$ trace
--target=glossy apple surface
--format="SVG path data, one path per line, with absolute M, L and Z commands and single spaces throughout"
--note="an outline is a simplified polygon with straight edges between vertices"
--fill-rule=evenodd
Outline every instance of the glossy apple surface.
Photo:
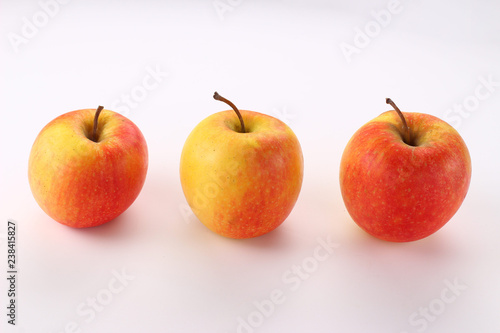
M 298 139 L 288 126 L 276 118 L 256 112 L 241 110 L 247 133 L 240 133 L 241 127 L 238 119 L 233 111 L 224 111 L 211 115 L 197 125 L 186 140 L 181 156 L 180 167 L 180 177 L 183 190 L 188 203 L 199 220 L 215 233 L 232 238 L 249 238 L 259 236 L 274 230 L 287 218 L 295 204 L 301 188 L 303 176 L 303 157 Z
M 465 143 L 457 131 L 445 122 L 431 115 L 419 113 L 403 113 L 412 135 L 410 145 L 404 142 L 401 127 L 401 119 L 395 111 L 387 111 L 360 128 L 349 141 L 342 156 L 340 168 L 340 184 L 342 196 L 346 207 L 351 217 L 360 227 L 373 236 L 387 241 L 400 242 L 414 241 L 429 236 L 445 225 L 459 209 L 467 193 L 471 178 L 471 159 Z
M 30 186 L 35 199 L 41 208 L 53 219 L 63 224 L 77 228 L 97 226 L 113 219 L 122 213 L 132 204 L 139 194 L 145 181 L 148 165 L 148 154 L 146 142 L 141 132 L 133 122 L 120 114 L 104 109 L 99 116 L 96 143 L 92 138 L 95 109 L 83 109 L 61 115 L 45 126 L 36 138 L 30 154 L 28 172 Z

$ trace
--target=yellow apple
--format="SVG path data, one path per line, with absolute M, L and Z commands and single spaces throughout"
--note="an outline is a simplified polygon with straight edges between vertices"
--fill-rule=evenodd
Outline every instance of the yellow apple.
M 97 111 L 93 109 L 86 109 L 69 112 L 54 119 L 44 127 L 35 140 L 30 154 L 28 173 L 30 186 L 35 199 L 41 208 L 53 219 L 63 224 L 77 228 L 97 226 L 113 219 L 126 210 L 138 196 L 144 184 L 148 166 L 148 154 L 146 142 L 141 132 L 133 122 L 119 114 L 99 107 Z
M 240 111 L 231 103 L 216 93 L 213 98 L 229 103 L 238 116 L 232 110 L 219 112 L 208 117 L 199 123 L 190 134 L 186 141 L 181 155 L 180 168 L 180 178 L 183 190 L 188 203 L 199 220 L 215 233 L 232 238 L 248 238 L 260 236 L 273 230 L 283 223 L 293 209 L 300 192 L 303 176 L 303 158 L 299 141 L 291 129 L 281 121 L 275 118 L 261 113 L 244 110 Z

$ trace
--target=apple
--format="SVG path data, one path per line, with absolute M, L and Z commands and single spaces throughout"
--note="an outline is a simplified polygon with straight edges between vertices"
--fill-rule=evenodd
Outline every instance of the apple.
M 180 163 L 180 178 L 183 191 L 187 201 L 193 212 L 204 225 L 219 235 L 237 239 L 256 237 L 268 233 L 281 225 L 291 212 L 298 198 L 303 178 L 303 157 L 300 144 L 294 133 L 285 123 L 271 116 L 256 112 L 244 110 L 238 110 L 235 105 L 215 92 L 214 98 L 230 105 L 234 109 L 216 113 L 204 119 L 193 129 L 186 141 L 182 151 Z
M 434 233 L 448 222 L 460 207 L 467 193 L 471 178 L 471 159 L 465 142 L 454 128 L 444 121 L 429 114 L 401 112 L 391 99 L 385 101 L 395 109 L 383 113 L 363 126 L 352 136 L 343 153 L 340 166 L 340 186 L 343 199 L 348 212 L 354 221 L 366 232 L 380 239 L 395 242 L 407 242 L 422 239 Z
M 126 210 L 138 196 L 144 184 L 148 166 L 148 154 L 146 142 L 141 132 L 135 124 L 124 116 L 99 106 L 98 110 L 86 109 L 69 112 L 54 119 L 41 130 L 32 147 L 29 159 L 28 176 L 32 193 L 39 206 L 51 217 L 58 222 L 71 227 L 82 228 L 100 225 L 114 219 Z

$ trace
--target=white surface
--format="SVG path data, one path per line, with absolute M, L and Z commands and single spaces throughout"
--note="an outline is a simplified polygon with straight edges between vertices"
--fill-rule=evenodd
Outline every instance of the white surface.
M 500 6 L 496 1 L 317 1 L 73 1 L 52 8 L 53 14 L 46 22 L 39 1 L 7 2 L 0 3 L 1 176 L 1 234 L 5 236 L 8 217 L 18 222 L 18 325 L 6 325 L 6 279 L 1 279 L 2 326 L 9 332 L 81 332 L 357 332 L 500 332 L 500 276 L 499 171 L 500 44 L 498 15 Z M 386 243 L 366 235 L 347 215 L 338 187 L 338 169 L 342 151 L 355 130 L 387 109 L 385 98 L 390 97 L 404 110 L 434 114 L 456 126 L 469 147 L 473 164 L 471 188 L 460 210 L 446 226 L 427 239 L 407 244 Z M 215 89 L 240 107 L 277 116 L 292 126 L 302 145 L 305 161 L 305 175 L 302 191 L 294 210 L 281 227 L 263 237 L 247 240 L 228 240 L 209 231 L 187 211 L 178 176 L 179 155 L 189 131 L 206 116 L 228 108 L 211 98 Z M 27 161 L 34 138 L 46 123 L 64 112 L 100 105 L 123 112 L 140 127 L 149 145 L 150 166 L 145 186 L 135 203 L 118 219 L 95 229 L 75 230 L 58 224 L 45 215 L 31 195 L 27 179 Z M 348 62 L 341 49 L 342 42 L 354 45 L 357 31 L 367 28 L 372 35 L 363 47 Z M 42 27 L 15 50 L 8 37 L 21 34 L 26 20 L 33 22 L 33 15 Z M 122 95 L 141 92 L 144 78 L 149 89 L 134 108 L 127 109 Z M 371 13 L 394 8 L 395 12 L 380 25 Z M 6 269 L 6 241 L 3 237 L 0 253 L 4 273 Z M 130 279 L 121 284 L 114 276 L 123 270 Z M 329 240 L 335 244 L 330 253 L 318 246 Z M 227 4 L 231 9 L 219 14 L 213 4 Z M 156 82 L 146 78 L 152 70 L 161 72 Z M 465 110 L 462 115 L 452 110 L 456 104 Z M 97 297 L 97 303 L 95 310 L 86 303 Z M 495 83 L 489 88 L 481 81 L 490 78 Z M 239 328 L 242 320 L 256 327 Z M 458 284 L 461 289 L 451 290 L 449 284 Z M 271 297 L 280 304 L 269 307 Z M 430 307 L 427 319 L 421 313 Z

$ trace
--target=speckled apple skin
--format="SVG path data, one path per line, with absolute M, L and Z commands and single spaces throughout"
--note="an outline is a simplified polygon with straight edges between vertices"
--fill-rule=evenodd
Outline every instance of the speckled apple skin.
M 238 239 L 256 237 L 270 232 L 283 223 L 293 209 L 300 192 L 303 176 L 303 157 L 298 139 L 289 127 L 281 121 L 273 117 L 256 112 L 240 110 L 248 133 L 240 133 L 240 124 L 234 110 L 218 112 L 206 118 L 195 127 L 186 140 L 181 156 L 180 167 L 180 179 L 185 196 L 194 213 L 203 224 L 216 233 L 226 237 Z
M 98 120 L 99 141 L 95 142 L 89 139 L 93 124 L 96 109 L 84 109 L 66 113 L 54 119 L 44 127 L 37 137 L 32 147 L 29 159 L 28 174 L 29 182 L 34 198 L 42 209 L 56 221 L 68 226 L 76 228 L 92 227 L 108 222 L 123 213 L 135 200 L 139 194 L 145 181 L 148 165 L 148 154 L 146 142 L 141 132 L 135 124 L 124 116 L 109 110 L 102 110 Z
M 407 242 L 422 239 L 434 233 L 445 225 L 458 210 L 467 194 L 471 179 L 471 159 L 465 142 L 454 128 L 438 118 L 427 114 L 403 112 L 407 122 L 411 129 L 414 146 L 407 144 L 403 141 L 401 119 L 395 111 L 388 111 L 362 126 L 349 141 L 343 153 L 340 166 L 340 188 L 345 205 L 351 217 L 363 230 L 380 239 L 395 242 Z

